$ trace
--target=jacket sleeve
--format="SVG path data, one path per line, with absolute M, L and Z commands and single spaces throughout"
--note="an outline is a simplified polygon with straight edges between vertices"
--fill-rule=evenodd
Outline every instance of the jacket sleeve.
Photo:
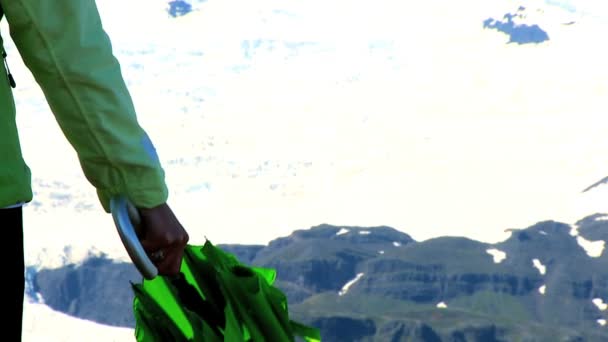
M 0 0 L 8 22 L 11 36 L 25 63 L 42 89 L 53 113 L 67 139 L 76 151 L 85 176 L 96 189 L 104 210 L 109 213 L 109 200 L 113 195 L 124 194 L 138 207 L 149 208 L 164 203 L 167 199 L 168 193 L 164 178 L 164 173 L 153 145 L 146 133 L 138 124 L 133 103 L 122 76 L 119 63 L 113 54 L 109 38 L 103 29 L 99 14 L 94 0 Z

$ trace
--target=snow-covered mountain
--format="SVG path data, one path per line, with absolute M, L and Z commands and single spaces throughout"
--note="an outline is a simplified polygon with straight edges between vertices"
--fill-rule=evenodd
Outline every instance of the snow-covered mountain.
M 203 243 L 205 236 L 215 243 L 261 243 L 322 222 L 364 226 L 389 225 L 405 230 L 418 240 L 443 235 L 462 235 L 489 242 L 503 241 L 507 227 L 525 227 L 547 218 L 571 223 L 594 212 L 608 212 L 608 192 L 602 186 L 582 194 L 584 188 L 608 174 L 605 108 L 608 51 L 598 44 L 608 30 L 608 13 L 599 1 L 526 1 L 504 0 L 425 1 L 406 6 L 400 1 L 292 0 L 214 0 L 191 2 L 195 11 L 175 18 L 168 16 L 166 0 L 98 0 L 98 6 L 139 113 L 139 120 L 153 139 L 166 168 L 171 205 L 189 231 L 193 243 Z M 35 200 L 25 207 L 27 265 L 47 268 L 81 260 L 92 251 L 127 260 L 110 217 L 102 212 L 93 189 L 83 176 L 73 151 L 59 130 L 38 87 L 7 38 L 8 61 L 19 86 L 15 90 L 24 155 L 33 171 Z M 536 26 L 549 38 L 533 44 L 510 44 L 512 28 Z M 3 22 L 3 37 L 9 31 Z

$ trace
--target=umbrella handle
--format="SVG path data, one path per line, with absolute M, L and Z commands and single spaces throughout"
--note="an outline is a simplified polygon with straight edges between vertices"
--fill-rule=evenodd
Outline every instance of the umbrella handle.
M 143 248 L 137 234 L 141 224 L 141 218 L 137 210 L 132 203 L 122 196 L 118 196 L 110 199 L 110 209 L 120 237 L 132 261 L 144 278 L 150 280 L 154 278 L 158 275 L 158 271 Z

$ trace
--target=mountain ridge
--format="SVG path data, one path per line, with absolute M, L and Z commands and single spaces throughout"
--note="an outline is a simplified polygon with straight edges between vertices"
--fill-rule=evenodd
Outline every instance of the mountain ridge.
M 387 226 L 371 227 L 320 225 L 296 231 L 289 235 L 272 240 L 268 245 L 217 245 L 246 264 L 274 268 L 277 272 L 277 286 L 287 295 L 292 317 L 320 328 L 325 341 L 411 340 L 418 341 L 497 341 L 520 339 L 528 341 L 558 340 L 569 341 L 600 341 L 608 339 L 608 332 L 603 331 L 601 323 L 607 316 L 599 303 L 608 302 L 608 271 L 608 258 L 603 252 L 597 257 L 590 257 L 578 242 L 570 225 L 553 221 L 543 221 L 524 229 L 512 230 L 511 236 L 500 243 L 490 244 L 463 237 L 440 237 L 417 242 L 407 234 Z M 92 255 L 87 261 L 54 269 L 43 269 L 30 274 L 29 296 L 40 296 L 48 306 L 65 313 L 109 325 L 134 327 L 131 309 L 132 295 L 128 281 L 136 282 L 141 279 L 133 265 Z M 578 235 L 588 239 L 608 238 L 608 222 L 603 214 L 594 214 L 577 221 Z M 493 249 L 504 252 L 506 257 L 497 262 L 489 251 Z

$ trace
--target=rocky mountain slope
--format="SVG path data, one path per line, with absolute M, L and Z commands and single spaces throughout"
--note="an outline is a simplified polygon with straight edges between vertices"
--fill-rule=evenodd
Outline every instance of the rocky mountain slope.
M 240 260 L 248 264 L 276 268 L 278 276 L 277 285 L 288 295 L 292 317 L 320 328 L 326 341 L 608 341 L 605 310 L 608 299 L 608 257 L 603 253 L 590 256 L 580 241 L 597 241 L 608 239 L 608 216 L 597 214 L 581 219 L 575 227 L 552 221 L 541 222 L 525 229 L 513 230 L 509 239 L 492 245 L 460 237 L 444 237 L 417 242 L 408 235 L 388 227 L 343 227 L 324 225 L 296 231 L 289 236 L 276 239 L 267 246 L 224 245 L 220 247 L 235 254 Z M 38 293 L 49 306 L 74 316 L 116 326 L 134 326 L 131 308 L 132 296 L 129 281 L 137 282 L 141 278 L 132 265 L 94 256 L 84 263 L 51 270 L 41 270 L 31 275 L 31 293 Z

